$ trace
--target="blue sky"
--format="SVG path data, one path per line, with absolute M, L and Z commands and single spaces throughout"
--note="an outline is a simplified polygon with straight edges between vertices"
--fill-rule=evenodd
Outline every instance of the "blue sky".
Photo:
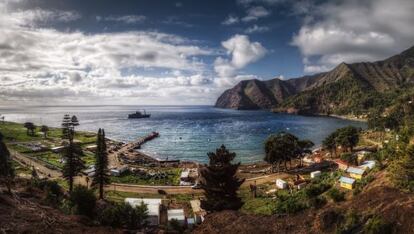
M 285 79 L 329 70 L 341 62 L 373 61 L 385 58 L 414 45 L 414 1 L 408 0 L 389 1 L 385 0 L 340 0 L 328 1 L 306 0 L 235 0 L 217 1 L 185 0 L 174 1 L 150 0 L 113 1 L 105 0 L 4 0 L 0 5 L 0 31 L 4 37 L 0 39 L 0 106 L 12 103 L 38 104 L 213 104 L 218 95 L 241 80 L 254 78 L 264 80 L 278 77 Z

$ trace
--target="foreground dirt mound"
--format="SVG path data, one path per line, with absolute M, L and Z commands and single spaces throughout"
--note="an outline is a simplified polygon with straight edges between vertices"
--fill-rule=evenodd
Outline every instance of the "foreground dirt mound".
M 52 233 L 92 233 L 96 234 L 107 233 L 120 233 L 120 231 L 104 227 L 95 227 L 79 216 L 73 216 L 65 215 L 59 211 L 50 207 L 41 205 L 41 202 L 35 194 L 28 194 L 17 191 L 16 190 L 12 196 L 0 193 L 0 233 Z
M 380 215 L 383 219 L 392 224 L 397 233 L 414 233 L 414 195 L 401 192 L 397 189 L 390 187 L 387 182 L 384 174 L 380 174 L 372 184 L 366 188 L 363 192 L 347 201 L 338 203 L 331 203 L 319 210 L 310 209 L 295 215 L 282 217 L 249 215 L 234 211 L 225 211 L 208 215 L 204 223 L 197 228 L 193 233 L 203 233 L 207 234 L 216 233 L 254 234 L 265 233 L 334 233 L 338 224 L 344 220 L 344 216 L 351 210 L 363 216 L 373 214 Z

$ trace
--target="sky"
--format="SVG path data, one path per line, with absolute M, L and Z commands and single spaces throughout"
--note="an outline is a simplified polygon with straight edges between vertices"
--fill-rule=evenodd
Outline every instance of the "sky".
M 213 105 L 218 96 L 225 90 L 246 79 L 288 79 L 330 70 L 343 61 L 347 63 L 380 60 L 400 52 L 414 45 L 414 0 L 335 0 L 331 1 L 309 0 L 123 0 L 116 1 L 102 0 L 0 0 L 0 105 L 164 105 Z

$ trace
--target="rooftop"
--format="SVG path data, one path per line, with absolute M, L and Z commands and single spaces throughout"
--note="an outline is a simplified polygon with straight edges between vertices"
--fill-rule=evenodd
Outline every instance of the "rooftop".
M 341 176 L 343 177 L 340 177 L 339 181 L 345 183 L 349 184 L 353 184 L 355 181 L 356 180 L 348 177 Z
M 360 168 L 350 167 L 347 169 L 348 174 L 349 173 L 351 173 L 360 175 L 364 174 L 365 170 Z

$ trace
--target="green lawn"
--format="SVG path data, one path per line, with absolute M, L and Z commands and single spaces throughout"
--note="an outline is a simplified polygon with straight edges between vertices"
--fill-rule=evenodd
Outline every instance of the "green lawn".
M 108 200 L 116 202 L 124 202 L 125 198 L 163 198 L 163 195 L 157 194 L 135 193 L 109 190 L 105 192 L 105 196 Z
M 111 182 L 116 183 L 127 183 L 131 184 L 148 185 L 179 185 L 181 170 L 181 169 L 175 168 L 171 169 L 165 169 L 159 170 L 168 174 L 167 178 L 163 179 L 155 179 L 151 178 L 149 179 L 137 176 L 131 173 L 126 173 L 123 175 L 118 177 L 112 176 L 111 178 Z

